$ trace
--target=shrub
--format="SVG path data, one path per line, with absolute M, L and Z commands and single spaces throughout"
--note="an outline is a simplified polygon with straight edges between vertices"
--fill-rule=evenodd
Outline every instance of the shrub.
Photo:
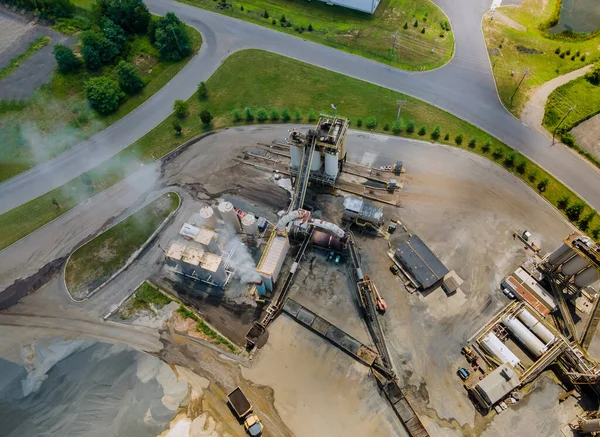
M 60 73 L 67 74 L 77 72 L 82 67 L 82 61 L 75 55 L 71 49 L 61 44 L 56 44 L 53 49 L 53 53 L 57 63 Z
M 143 0 L 123 0 L 119 1 L 109 1 L 105 8 L 105 15 L 113 21 L 117 25 L 124 29 L 128 34 L 136 33 L 141 34 L 147 32 L 151 18 L 151 15 Z
M 259 122 L 263 122 L 269 119 L 269 115 L 266 109 L 262 107 L 259 107 L 256 112 L 256 117 Z
M 444 137 L 445 142 L 446 141 L 449 141 L 449 137 L 450 137 L 449 133 L 446 133 Z
M 600 227 L 597 227 L 591 231 L 591 234 L 594 239 L 598 240 L 598 239 L 600 236 Z
M 233 122 L 239 122 L 242 120 L 242 116 L 239 110 L 238 109 L 234 109 L 232 112 L 232 118 Z
M 297 123 L 298 122 L 302 120 L 302 116 L 301 112 L 299 108 L 296 108 L 294 112 L 294 119 Z
M 272 121 L 276 121 L 279 120 L 280 116 L 279 111 L 277 108 L 273 107 L 270 111 L 270 118 Z
M 282 111 L 282 119 L 284 122 L 288 122 L 291 120 L 291 116 L 290 111 L 286 108 L 285 107 Z
M 425 125 L 424 125 L 420 127 L 418 131 L 418 135 L 420 136 L 424 136 L 425 135 L 427 130 Z
M 440 125 L 435 125 L 433 130 L 431 134 L 431 138 L 435 140 L 438 140 L 441 134 L 441 129 Z
M 560 46 L 556 48 L 554 52 L 556 54 L 560 54 L 561 49 Z
M 600 83 L 600 63 L 599 63 L 589 72 L 584 76 L 587 81 L 594 85 L 599 85 Z
M 268 19 L 270 16 L 267 10 L 265 10 L 263 14 L 263 17 L 266 19 Z
M 402 132 L 403 126 L 403 120 L 400 118 L 394 122 L 392 126 L 392 130 L 393 134 L 398 135 Z
M 389 123 L 385 123 L 383 129 L 385 131 L 389 131 L 390 129 L 390 125 Z
M 241 12 L 242 11 L 244 11 L 244 7 L 242 4 L 240 7 Z
M 419 23 L 418 24 L 418 20 L 416 20 L 413 25 L 414 27 L 418 27 Z
M 562 210 L 566 209 L 569 204 L 570 200 L 569 196 L 566 195 L 562 197 L 557 201 L 557 207 Z
M 250 107 L 246 107 L 244 110 L 245 117 L 246 121 L 250 122 L 254 120 L 254 112 L 252 108 Z
M 312 25 L 313 24 L 309 24 L 308 29 L 309 32 L 312 32 L 314 29 Z
M 528 176 L 528 180 L 532 183 L 534 183 L 536 181 L 537 177 L 537 169 L 534 169 Z
M 562 53 L 558 56 L 562 59 L 566 58 L 565 57 L 565 53 L 564 52 Z
M 180 136 L 182 132 L 182 128 L 181 124 L 178 119 L 175 119 L 173 122 L 173 127 L 177 136 Z
M 155 36 L 155 46 L 159 51 L 162 58 L 166 60 L 179 61 L 191 53 L 191 45 L 189 36 L 186 27 L 175 14 L 169 12 L 163 17 L 159 19 L 156 25 Z
M 403 27 L 404 29 L 408 29 L 408 24 L 406 21 Z
M 309 122 L 313 122 L 317 120 L 317 115 L 315 111 L 311 108 L 309 111 L 308 116 L 308 120 Z M 359 118 L 357 121 L 357 125 L 360 127 L 362 123 L 362 120 Z
M 579 201 L 567 207 L 566 206 L 565 212 L 567 216 L 570 220 L 574 222 L 578 220 L 583 211 L 584 211 L 585 205 L 583 202 Z
M 281 24 L 282 23 L 286 23 L 287 20 L 286 19 L 285 15 L 282 15 L 280 19 Z
M 469 141 L 468 146 L 473 149 L 476 147 L 477 138 L 474 136 L 472 136 Z
M 575 56 L 574 54 L 571 58 L 572 62 L 573 61 L 575 60 Z
M 103 76 L 92 78 L 86 81 L 84 85 L 85 94 L 92 108 L 102 114 L 108 114 L 117 110 L 124 95 L 119 86 L 118 82 L 111 78 Z
M 204 109 L 199 115 L 201 120 L 204 125 L 209 125 L 211 122 L 213 118 L 212 114 L 206 109 Z
M 175 115 L 180 118 L 184 118 L 187 116 L 189 107 L 188 106 L 187 102 L 184 101 L 184 100 L 178 99 L 174 101 L 173 108 Z
M 440 38 L 444 38 L 445 37 L 444 33 L 440 33 L 439 36 Z
M 415 121 L 413 120 L 409 120 L 406 127 L 406 131 L 408 134 L 412 134 L 415 130 Z
M 130 63 L 124 61 L 120 61 L 117 67 L 117 73 L 119 84 L 122 90 L 128 94 L 132 95 L 140 91 L 145 85 L 136 67 Z
M 81 34 L 82 47 L 81 52 L 87 68 L 92 71 L 98 70 L 103 65 L 111 64 L 119 53 L 118 47 L 113 43 L 108 40 L 102 35 L 94 31 L 86 31 Z
M 482 151 L 485 153 L 488 153 L 491 149 L 491 143 L 489 139 L 488 138 L 482 147 Z
M 376 127 L 378 123 L 377 118 L 373 116 L 367 118 L 365 124 L 368 129 L 372 129 Z
M 527 165 L 527 161 L 523 160 L 519 162 L 516 167 L 517 172 L 522 175 L 525 174 Z
M 440 22 L 440 26 L 443 30 L 448 31 L 450 31 L 450 25 L 448 21 L 446 20 L 444 20 Z
M 494 150 L 492 154 L 492 157 L 496 160 L 498 160 L 502 158 L 503 154 L 503 149 L 499 146 L 497 146 Z
M 206 83 L 207 82 L 201 81 L 198 86 L 198 95 L 199 99 L 203 100 L 208 98 L 208 91 Z
M 568 57 L 571 53 L 570 47 L 565 53 Z
M 272 25 L 276 25 L 277 23 L 276 19 L 272 19 Z
M 511 150 L 504 160 L 504 165 L 508 168 L 513 168 L 515 164 L 516 157 L 516 153 L 512 151 Z
M 424 34 L 425 32 L 425 28 L 422 28 L 421 33 Z
M 464 135 L 460 134 L 456 136 L 454 141 L 455 141 L 456 144 L 460 146 L 462 144 L 463 140 L 463 136 Z
M 547 189 L 549 182 L 550 181 L 546 178 L 544 179 L 538 183 L 537 187 L 538 191 L 543 192 L 545 192 Z
M 582 55 L 580 59 L 583 63 L 585 61 L 586 57 L 584 54 L 583 57 Z

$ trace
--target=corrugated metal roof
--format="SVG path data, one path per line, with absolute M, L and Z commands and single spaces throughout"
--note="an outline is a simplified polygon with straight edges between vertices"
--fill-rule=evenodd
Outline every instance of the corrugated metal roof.
M 268 248 L 268 252 L 262 257 L 258 267 L 257 266 L 257 271 L 264 274 L 269 275 L 273 275 L 275 269 L 281 256 L 284 256 L 284 252 L 287 241 L 286 237 L 278 235 L 275 235 Z
M 476 384 L 476 390 L 485 398 L 489 405 L 493 405 L 502 399 L 515 388 L 519 386 L 520 382 L 517 375 L 514 371 L 513 367 L 505 363 L 493 371 Z
M 418 236 L 411 236 L 409 239 L 399 245 L 395 253 L 395 257 L 414 280 L 418 283 L 421 288 L 426 289 L 432 286 L 447 274 L 448 270 L 436 256 Z
M 344 200 L 344 209 L 352 211 L 358 214 L 359 213 L 361 212 L 363 205 L 364 202 L 362 198 L 350 197 L 346 197 Z

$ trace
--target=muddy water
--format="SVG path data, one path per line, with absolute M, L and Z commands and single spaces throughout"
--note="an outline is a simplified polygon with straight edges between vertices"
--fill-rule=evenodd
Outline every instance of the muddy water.
M 575 32 L 590 32 L 600 28 L 600 1 L 596 0 L 563 0 L 560 19 L 557 25 L 550 29 L 550 33 L 559 33 L 566 30 L 571 30 Z

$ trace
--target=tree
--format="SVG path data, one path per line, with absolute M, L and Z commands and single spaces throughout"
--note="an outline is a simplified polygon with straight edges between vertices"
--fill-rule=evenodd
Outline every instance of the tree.
M 199 99 L 204 100 L 208 98 L 208 91 L 206 83 L 203 81 L 201 81 L 198 86 L 198 95 Z
M 408 24 L 406 21 L 403 27 L 403 29 L 408 29 Z
M 111 20 L 107 18 L 103 18 L 101 21 L 102 30 L 104 37 L 114 45 L 117 52 L 120 53 L 123 51 L 127 39 L 124 31 L 121 27 L 117 25 Z
M 190 39 L 185 26 L 174 13 L 169 12 L 157 22 L 155 32 L 155 45 L 159 51 L 164 60 L 178 61 L 188 55 L 191 51 Z
M 309 122 L 313 122 L 316 121 L 317 117 L 317 115 L 314 109 L 312 108 L 310 108 L 308 115 L 308 120 Z M 359 119 L 361 122 L 362 125 L 362 120 Z M 357 125 L 360 126 L 360 124 Z M 358 124 L 358 121 L 357 122 Z
M 528 180 L 532 183 L 534 183 L 536 181 L 538 172 L 537 169 L 534 168 L 532 172 L 528 175 Z
M 285 15 L 282 15 L 280 19 L 281 24 L 282 23 L 285 23 L 287 21 Z
M 265 10 L 263 16 L 266 19 L 268 19 L 270 16 L 267 10 Z
M 280 116 L 279 111 L 277 108 L 273 107 L 270 112 L 270 118 L 272 121 L 276 121 L 279 120 Z M 297 109 L 296 112 L 298 111 Z
M 426 126 L 421 126 L 418 132 L 418 135 L 423 136 L 426 134 Z
M 424 27 L 423 27 L 421 31 L 422 34 L 424 34 L 426 30 Z
M 239 122 L 243 119 L 242 118 L 240 111 L 238 109 L 234 109 L 232 112 L 232 118 L 233 122 Z
M 92 78 L 86 81 L 84 85 L 85 94 L 92 108 L 102 114 L 108 114 L 117 110 L 121 100 L 124 96 L 117 81 L 111 78 L 103 76 Z
M 409 120 L 406 126 L 406 131 L 408 134 L 412 134 L 414 132 L 415 128 L 415 121 L 413 120 Z
M 503 156 L 503 149 L 499 146 L 497 146 L 494 150 L 492 154 L 492 157 L 497 160 L 501 159 Z
M 282 120 L 285 122 L 289 122 L 291 119 L 291 115 L 288 109 L 286 108 L 285 107 L 282 111 Z
M 463 140 L 463 136 L 464 135 L 460 134 L 455 137 L 455 143 L 460 146 L 462 144 Z
M 121 60 L 117 66 L 117 74 L 120 86 L 123 91 L 131 95 L 136 93 L 140 91 L 145 85 L 136 67 L 130 63 Z
M 178 99 L 174 101 L 173 108 L 175 115 L 180 118 L 184 118 L 187 116 L 188 112 L 188 104 L 184 100 Z
M 446 141 L 449 141 L 449 137 L 450 137 L 449 133 L 446 133 L 444 137 L 445 142 Z
M 472 136 L 469 141 L 468 146 L 473 149 L 476 147 L 476 143 L 477 139 L 476 136 Z
M 254 120 L 254 112 L 252 108 L 250 107 L 246 107 L 244 110 L 246 121 L 250 122 Z
M 504 165 L 509 169 L 514 167 L 516 158 L 516 153 L 513 151 L 511 151 L 506 157 L 504 161 Z
M 433 130 L 431 134 L 431 138 L 435 140 L 438 140 L 441 134 L 441 126 L 439 125 L 435 125 Z
M 416 27 L 418 27 L 419 23 L 418 24 L 418 20 L 415 21 L 413 26 Z
M 485 153 L 488 153 L 491 149 L 491 142 L 488 138 L 482 147 L 482 151 Z
M 105 15 L 113 21 L 117 25 L 124 29 L 127 33 L 131 34 L 136 33 L 141 34 L 146 33 L 151 19 L 151 15 L 143 0 L 109 0 L 108 4 L 106 7 Z
M 393 123 L 392 127 L 392 131 L 394 135 L 398 135 L 402 132 L 403 126 L 403 119 L 400 118 Z
M 358 118 L 356 121 L 357 127 L 361 127 L 363 123 L 363 122 L 362 118 Z M 310 118 L 310 115 L 309 116 Z
M 556 48 L 554 52 L 556 54 L 560 54 L 561 49 L 560 46 Z
M 570 220 L 574 222 L 578 220 L 583 211 L 584 211 L 585 205 L 583 202 L 579 201 L 569 206 L 565 209 L 565 212 L 567 216 Z
M 537 187 L 540 192 L 545 192 L 547 189 L 549 182 L 547 178 L 544 179 L 538 183 Z
M 257 119 L 259 122 L 263 122 L 267 120 L 269 116 L 265 108 L 261 107 L 260 106 L 257 110 L 256 115 Z
M 119 53 L 118 47 L 112 42 L 108 40 L 102 35 L 94 31 L 84 31 L 81 37 L 82 44 L 82 54 L 87 68 L 92 71 L 99 69 L 103 65 L 111 64 Z
M 594 85 L 600 85 L 600 63 L 596 64 L 593 69 L 585 75 L 585 79 L 589 82 Z
M 299 108 L 296 108 L 294 112 L 294 119 L 297 123 L 298 122 L 302 120 L 302 114 Z
M 309 24 L 308 29 L 309 32 L 312 32 L 314 29 L 312 25 L 313 24 Z
M 567 208 L 570 202 L 570 197 L 567 195 L 566 195 L 562 197 L 557 201 L 557 206 L 559 209 L 563 210 Z
M 389 131 L 390 129 L 390 125 L 389 123 L 385 123 L 383 129 L 385 131 Z
M 54 46 L 53 53 L 55 58 L 58 65 L 59 71 L 64 74 L 72 73 L 78 71 L 82 65 L 82 61 L 75 55 L 71 49 L 61 44 L 57 44 Z
M 182 132 L 182 126 L 179 120 L 177 119 L 176 118 L 173 122 L 173 127 L 175 131 L 177 136 L 180 136 Z
M 517 172 L 522 175 L 525 174 L 527 165 L 527 161 L 523 160 L 521 160 L 518 164 L 516 168 Z
M 377 126 L 378 122 L 376 117 L 372 116 L 366 119 L 365 124 L 368 129 L 373 129 Z
M 209 125 L 211 122 L 213 118 L 212 114 L 206 109 L 204 109 L 200 114 L 200 118 L 203 124 L 205 125 Z

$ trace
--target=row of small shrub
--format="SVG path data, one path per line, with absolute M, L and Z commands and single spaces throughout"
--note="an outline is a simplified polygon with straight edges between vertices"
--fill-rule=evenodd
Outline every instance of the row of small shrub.
M 259 122 L 274 121 L 272 122 L 281 121 L 286 123 L 291 121 L 298 122 L 302 121 L 305 117 L 304 116 L 299 108 L 294 109 L 292 113 L 288 108 L 284 108 L 280 111 L 278 108 L 274 107 L 269 110 L 262 107 L 256 108 L 246 107 L 242 109 L 234 109 L 231 114 L 233 123 L 238 123 L 243 121 L 250 122 L 257 121 Z M 311 108 L 308 112 L 306 119 L 307 122 L 315 122 L 318 118 L 317 112 Z

